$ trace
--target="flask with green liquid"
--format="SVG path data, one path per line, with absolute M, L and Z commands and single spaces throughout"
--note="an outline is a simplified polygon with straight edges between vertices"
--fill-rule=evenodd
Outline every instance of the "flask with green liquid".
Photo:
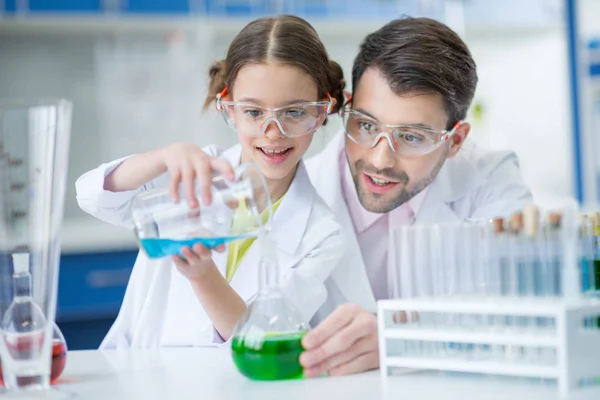
M 300 312 L 286 297 L 279 285 L 279 275 L 275 244 L 268 235 L 263 235 L 259 238 L 262 252 L 260 271 L 260 290 L 238 323 L 232 341 L 232 352 L 233 360 L 238 370 L 247 377 L 254 380 L 272 380 L 295 379 L 303 377 L 303 370 L 299 362 L 299 357 L 303 350 L 301 340 L 308 329 L 308 324 L 303 318 Z

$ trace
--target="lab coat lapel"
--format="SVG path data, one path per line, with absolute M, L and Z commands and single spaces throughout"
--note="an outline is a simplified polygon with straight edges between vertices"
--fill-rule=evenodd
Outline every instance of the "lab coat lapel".
M 335 136 L 321 153 L 312 161 L 311 170 L 311 180 L 317 191 L 335 215 L 337 221 L 347 234 L 347 251 L 339 265 L 332 274 L 332 278 L 347 301 L 352 301 L 369 310 L 375 310 L 376 306 L 375 298 L 372 291 L 350 214 L 342 193 L 339 161 L 340 153 L 344 151 L 345 135 L 341 132 Z
M 242 150 L 241 144 L 236 144 L 225 151 L 218 157 L 229 162 L 234 168 L 238 166 L 241 162 L 241 158 Z M 229 249 L 229 244 L 228 244 L 225 251 L 221 253 L 214 251 L 212 253 L 212 257 L 222 276 L 226 277 L 226 271 Z
M 273 218 L 271 234 L 276 243 L 278 260 L 281 279 L 286 271 L 294 267 L 304 255 L 297 252 L 299 246 L 302 240 L 310 240 L 319 241 L 323 238 L 305 238 L 304 234 L 309 219 L 313 201 L 314 192 L 306 189 L 310 183 L 303 163 L 301 162 L 292 183 Z M 246 302 L 258 291 L 259 287 L 260 241 L 256 240 L 244 256 L 239 265 L 231 281 L 231 285 Z M 306 248 L 312 248 L 309 243 Z

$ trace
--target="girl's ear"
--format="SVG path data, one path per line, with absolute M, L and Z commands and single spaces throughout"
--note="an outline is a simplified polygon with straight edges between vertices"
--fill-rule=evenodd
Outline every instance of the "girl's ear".
M 352 93 L 348 91 L 345 91 L 343 92 L 344 96 L 344 104 L 341 105 L 342 108 L 350 103 L 351 103 L 352 99 Z

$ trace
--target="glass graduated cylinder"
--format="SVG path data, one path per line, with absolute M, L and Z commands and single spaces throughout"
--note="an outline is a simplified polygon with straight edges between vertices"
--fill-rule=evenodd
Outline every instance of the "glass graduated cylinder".
M 56 313 L 61 235 L 67 182 L 72 104 L 65 99 L 34 99 L 29 101 L 13 100 L 0 100 L 0 302 L 2 333 L 0 340 L 0 354 L 3 383 L 6 387 L 6 398 L 19 397 L 22 392 L 36 392 L 35 397 L 50 398 L 62 396 L 62 392 L 49 388 L 52 377 L 60 375 L 64 366 L 66 347 L 63 336 L 54 323 Z M 51 365 L 54 352 L 54 370 Z
M 301 343 L 302 338 L 308 329 L 308 325 L 300 312 L 287 298 L 279 286 L 279 274 L 274 243 L 266 236 L 259 237 L 262 253 L 260 272 L 260 291 L 249 305 L 235 328 L 232 343 L 232 355 L 234 363 L 239 371 L 245 376 L 254 380 L 274 380 L 295 379 L 303 377 L 303 369 L 299 362 L 299 357 L 303 350 Z
M 183 247 L 192 247 L 197 242 L 211 249 L 235 240 L 240 240 L 258 236 L 258 231 L 269 225 L 272 212 L 271 200 L 264 177 L 253 163 L 241 164 L 234 169 L 235 177 L 233 181 L 219 175 L 214 176 L 211 183 L 211 194 L 212 200 L 209 205 L 204 205 L 198 189 L 197 195 L 200 205 L 194 208 L 190 207 L 181 191 L 179 203 L 173 202 L 167 188 L 154 189 L 141 192 L 135 197 L 132 207 L 132 218 L 135 228 L 135 232 L 141 246 L 150 258 L 159 258 L 181 253 Z

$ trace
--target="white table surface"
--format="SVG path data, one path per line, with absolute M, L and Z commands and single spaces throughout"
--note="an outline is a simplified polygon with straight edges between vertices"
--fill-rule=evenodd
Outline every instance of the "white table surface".
M 448 400 L 452 399 L 503 400 L 549 400 L 560 399 L 554 384 L 533 383 L 519 380 L 484 377 L 433 375 L 429 373 L 421 373 L 390 377 L 382 379 L 378 370 L 350 376 L 333 378 L 329 377 L 275 382 L 253 382 L 238 373 L 233 364 L 228 348 L 218 348 L 186 348 L 151 350 L 113 351 L 74 351 L 68 353 L 66 370 L 56 386 L 60 391 L 72 393 L 74 399 L 101 400 L 161 399 L 186 400 L 272 399 L 283 400 L 305 399 L 350 400 L 355 399 L 374 400 L 383 399 Z M 600 400 L 600 389 L 585 389 L 568 398 L 579 400 Z

